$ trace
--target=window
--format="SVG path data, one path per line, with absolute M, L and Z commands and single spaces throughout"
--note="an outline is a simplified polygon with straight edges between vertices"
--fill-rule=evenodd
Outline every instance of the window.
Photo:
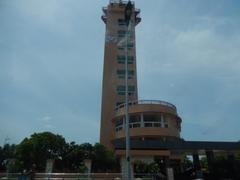
M 144 115 L 144 127 L 161 127 L 162 125 L 161 120 L 161 116 L 157 115 Z
M 159 117 L 155 115 L 144 115 L 144 121 L 147 122 L 161 122 L 161 117 Z
M 115 128 L 116 132 L 119 131 L 121 131 L 123 128 L 123 120 L 121 119 L 117 119 L 119 120 L 116 120 L 115 124 Z
M 128 86 L 128 91 L 135 91 L 135 86 Z
M 161 123 L 153 123 L 153 126 L 156 127 L 161 127 Z
M 126 31 L 124 30 L 118 30 L 118 37 L 125 37 L 126 33 Z
M 164 128 L 168 128 L 168 123 L 166 119 L 164 117 L 163 123 L 164 121 Z
M 124 103 L 125 102 L 116 102 L 116 107 Z
M 117 70 L 117 74 L 118 78 L 123 79 L 125 79 L 125 70 Z M 134 75 L 134 71 L 132 70 L 128 70 L 128 79 L 132 79 Z
M 177 125 L 176 123 L 177 129 L 181 130 L 181 123 L 178 119 L 177 121 Z
M 140 116 L 134 115 L 133 115 L 129 117 L 129 128 L 137 128 L 141 127 L 141 121 Z
M 118 19 L 118 25 L 121 26 L 125 26 L 126 24 L 124 19 Z
M 133 116 L 130 116 L 129 120 L 129 124 L 130 123 L 140 122 L 141 121 L 140 116 L 135 116 L 137 115 Z
M 119 86 L 117 86 L 117 91 L 118 95 L 125 95 L 125 86 L 121 85 Z M 130 86 L 132 85 L 128 86 L 128 95 L 130 96 L 134 94 L 135 90 L 135 86 Z
M 117 58 L 118 63 L 121 64 L 125 64 L 126 57 L 121 55 L 118 55 Z M 133 64 L 134 58 L 133 56 L 128 56 L 128 64 Z
M 121 119 L 116 120 L 116 124 L 115 122 L 116 126 L 121 125 L 123 124 L 123 120 Z
M 128 47 L 128 51 L 129 50 L 134 47 L 134 43 L 129 43 L 127 46 Z M 118 46 L 119 51 L 120 50 L 124 50 L 125 49 L 126 45 L 120 45 L 122 46 Z
M 130 31 L 128 32 L 124 30 L 118 30 L 118 37 L 121 38 L 125 37 L 127 33 L 130 37 L 132 37 L 132 33 Z
M 151 123 L 144 123 L 144 127 L 152 127 L 154 125 Z
M 118 57 L 117 55 L 117 60 L 123 60 L 124 61 L 126 59 L 125 56 L 123 56 L 119 55 Z
M 140 127 L 140 123 L 131 123 L 130 125 L 129 123 L 129 128 L 136 128 Z

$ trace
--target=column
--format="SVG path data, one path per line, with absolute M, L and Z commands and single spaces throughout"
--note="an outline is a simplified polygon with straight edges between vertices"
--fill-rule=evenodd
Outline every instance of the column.
M 174 180 L 174 175 L 173 168 L 170 167 L 170 161 L 169 157 L 165 157 L 165 164 L 166 170 L 167 180 Z
M 201 178 L 202 176 L 202 174 L 200 162 L 198 152 L 194 152 L 192 156 L 193 156 L 193 162 L 194 168 L 196 171 L 196 176 L 197 178 Z
M 207 156 L 208 169 L 210 174 L 210 178 L 213 179 L 214 175 L 213 166 L 214 158 L 214 154 L 213 150 L 205 150 L 206 158 Z
M 227 157 L 228 160 L 230 164 L 229 163 L 230 167 L 228 168 L 230 172 L 232 175 L 232 177 L 230 178 L 236 179 L 237 177 L 237 175 L 239 171 L 239 169 L 237 169 L 235 161 L 235 157 L 234 153 L 230 152 L 228 152 Z
M 144 127 L 144 117 L 142 112 L 140 116 L 141 123 L 141 127 Z
M 86 159 L 84 160 L 84 164 L 87 168 L 87 172 L 86 170 L 88 180 L 90 179 L 91 172 L 92 160 L 90 159 Z
M 161 116 L 161 127 L 164 128 L 165 127 L 164 122 L 164 118 L 162 113 Z

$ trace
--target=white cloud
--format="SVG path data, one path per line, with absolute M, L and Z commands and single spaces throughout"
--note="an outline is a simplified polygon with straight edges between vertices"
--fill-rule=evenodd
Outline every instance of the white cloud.
M 53 129 L 54 127 L 54 126 L 50 124 L 46 124 L 45 127 L 47 129 Z
M 50 122 L 52 119 L 52 117 L 50 116 L 42 116 L 44 117 L 40 118 L 41 121 L 46 122 Z
M 0 41 L 4 48 L 0 53 L 1 85 L 0 102 L 1 110 L 6 114 L 6 118 L 0 113 L 2 131 L 0 136 L 8 134 L 24 138 L 32 133 L 48 129 L 62 134 L 70 140 L 81 141 L 92 141 L 98 139 L 99 133 L 101 83 L 104 37 L 104 23 L 99 19 L 102 14 L 101 7 L 107 5 L 108 0 L 94 1 L 86 1 L 78 0 L 74 1 L 54 0 L 45 1 L 37 0 L 27 0 L 19 1 L 4 1 L 15 6 L 0 12 L 0 19 L 4 25 L 0 30 L 3 35 Z M 217 1 L 209 2 L 197 1 L 187 3 L 188 9 L 184 2 L 158 0 L 148 3 L 144 0 L 140 0 L 135 3 L 142 10 L 141 15 L 143 20 L 137 28 L 138 85 L 140 98 L 147 98 L 168 100 L 176 104 L 185 124 L 193 124 L 200 130 L 192 134 L 186 127 L 184 134 L 194 135 L 207 131 L 208 127 L 223 120 L 225 126 L 228 122 L 231 126 L 237 126 L 234 121 L 239 115 L 235 107 L 239 107 L 240 97 L 239 93 L 240 89 L 240 56 L 239 52 L 240 42 L 238 15 L 223 6 L 218 6 L 218 11 L 222 14 L 231 14 L 234 18 L 216 14 L 212 15 Z M 217 135 L 221 137 L 231 135 L 228 131 L 227 134 Z M 20 123 L 21 130 L 15 131 Z M 14 119 L 10 115 L 15 115 Z

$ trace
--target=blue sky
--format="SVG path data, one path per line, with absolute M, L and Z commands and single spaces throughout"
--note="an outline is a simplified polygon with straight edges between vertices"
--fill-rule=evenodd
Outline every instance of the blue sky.
M 91 0 L 87 1 L 79 0 L 33 0 L 0 0 L 0 124 L 0 145 L 8 137 L 10 143 L 18 143 L 25 137 L 35 132 L 50 131 L 61 134 L 69 141 L 74 141 L 78 143 L 89 142 L 93 143 L 99 141 L 99 133 L 101 101 L 101 87 L 103 60 L 105 27 L 100 18 L 102 14 L 101 8 L 107 5 L 108 0 Z M 179 114 L 182 118 L 182 137 L 188 140 L 240 140 L 240 123 L 239 119 L 240 113 L 240 23 L 240 2 L 236 0 L 195 0 L 191 1 L 167 0 L 136 0 L 136 6 L 141 9 L 142 22 L 136 28 L 137 41 L 138 85 L 140 99 L 156 99 L 169 101 L 177 106 Z

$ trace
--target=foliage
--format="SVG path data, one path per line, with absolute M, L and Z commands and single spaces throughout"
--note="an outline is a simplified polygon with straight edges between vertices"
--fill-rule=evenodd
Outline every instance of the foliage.
M 221 157 L 216 158 L 212 164 L 212 173 L 211 173 L 213 178 L 216 179 L 225 178 L 229 178 L 240 179 L 240 175 L 239 171 L 240 167 L 240 161 L 236 161 L 226 158 L 224 158 L 223 156 Z
M 78 173 L 87 171 L 86 170 L 86 168 L 84 164 L 83 163 L 84 159 L 88 158 L 91 151 L 92 145 L 87 143 L 80 145 L 75 144 L 75 142 L 71 142 L 70 144 L 67 144 L 66 152 L 65 152 L 61 160 L 56 161 L 55 166 L 56 166 L 56 170 L 60 171 L 69 172 L 78 172 Z
M 10 162 L 11 160 L 15 158 L 15 153 L 16 145 L 12 144 L 13 145 L 7 144 L 6 144 L 2 147 L 0 147 L 0 171 L 6 171 L 7 167 L 7 166 Z
M 193 167 L 193 164 L 191 160 L 186 156 L 184 156 L 183 159 L 183 165 L 184 171 L 185 171 Z
M 54 134 L 50 132 L 44 132 L 42 133 L 35 133 L 30 136 L 30 138 L 25 138 L 20 144 L 16 145 L 5 145 L 4 147 L 0 147 L 0 171 L 5 171 L 8 169 L 9 172 L 21 172 L 24 170 L 32 170 L 36 171 L 41 172 L 45 171 L 46 163 L 47 159 L 54 159 L 54 172 L 74 172 L 79 173 L 86 172 L 87 168 L 84 164 L 85 159 L 92 159 L 92 172 L 112 172 L 120 169 L 119 164 L 113 153 L 105 148 L 104 146 L 98 143 L 92 145 L 88 143 L 84 143 L 79 145 L 74 142 L 66 143 L 65 139 L 62 136 Z
M 105 172 L 118 171 L 119 173 L 120 166 L 118 161 L 115 157 L 113 153 L 113 152 L 110 151 L 106 149 L 106 147 L 98 143 L 97 143 L 93 146 L 92 157 L 93 162 L 93 166 L 92 168 L 94 172 Z
M 159 167 L 158 163 L 154 162 L 148 164 L 141 161 L 137 161 L 136 163 L 135 161 L 135 172 L 138 174 L 158 174 L 160 171 L 160 165 Z
M 16 157 L 19 161 L 23 163 L 24 168 L 29 170 L 33 168 L 33 166 L 36 166 L 37 170 L 42 171 L 46 170 L 45 169 L 47 159 L 61 159 L 66 149 L 66 144 L 65 140 L 62 136 L 53 134 L 49 132 L 45 132 L 41 133 L 34 133 L 30 138 L 26 138 L 17 146 L 16 153 Z
M 200 164 L 202 169 L 208 171 L 209 171 L 208 162 L 207 161 L 207 157 L 202 157 L 200 160 Z

